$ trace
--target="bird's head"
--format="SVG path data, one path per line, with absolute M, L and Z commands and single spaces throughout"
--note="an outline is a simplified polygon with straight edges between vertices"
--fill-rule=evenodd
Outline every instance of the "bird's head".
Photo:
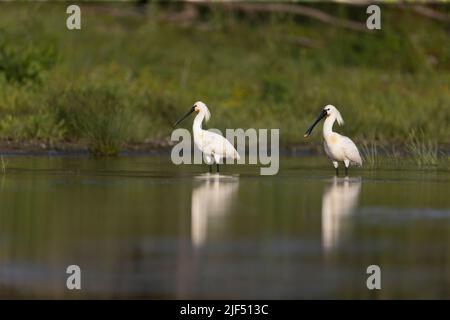
M 200 114 L 203 113 L 205 116 L 205 121 L 209 121 L 210 117 L 210 112 L 207 106 L 203 102 L 199 101 L 197 101 L 194 105 L 194 111 Z
M 327 117 L 331 117 L 335 119 L 338 123 L 339 125 L 343 125 L 344 123 L 343 119 L 340 113 L 335 106 L 331 105 L 326 105 L 322 110 L 318 117 L 314 122 L 306 131 L 304 135 L 305 138 L 309 137 L 311 133 L 314 128 L 323 118 Z
M 185 115 L 178 120 L 173 126 L 174 128 L 191 114 L 194 112 L 205 115 L 204 116 L 206 121 L 208 121 L 210 118 L 210 114 L 209 110 L 206 105 L 202 102 L 200 101 L 198 101 L 194 103 L 194 104 Z
M 344 123 L 344 121 L 340 113 L 336 107 L 332 105 L 326 105 L 323 110 L 326 111 L 327 115 L 327 117 L 334 117 L 337 121 L 339 125 L 343 125 Z

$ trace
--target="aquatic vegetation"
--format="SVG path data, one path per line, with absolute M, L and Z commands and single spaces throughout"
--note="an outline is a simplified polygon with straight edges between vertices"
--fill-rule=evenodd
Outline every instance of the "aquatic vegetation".
M 131 119 L 125 103 L 118 92 L 113 88 L 100 88 L 90 87 L 83 89 L 68 89 L 62 93 L 57 98 L 50 102 L 55 110 L 58 120 L 64 123 L 68 131 L 66 134 L 69 137 L 78 137 L 87 140 L 88 148 L 93 155 L 109 156 L 116 155 L 120 152 L 122 146 L 129 136 Z
M 435 166 L 438 164 L 439 160 L 438 146 L 435 141 L 429 140 L 424 137 L 423 133 L 419 134 L 412 132 L 408 141 L 407 145 L 407 149 L 414 162 L 419 166 Z
M 376 142 L 363 142 L 360 147 L 361 155 L 363 159 L 363 163 L 365 167 L 375 168 L 378 167 L 379 163 L 378 149 L 377 144 Z

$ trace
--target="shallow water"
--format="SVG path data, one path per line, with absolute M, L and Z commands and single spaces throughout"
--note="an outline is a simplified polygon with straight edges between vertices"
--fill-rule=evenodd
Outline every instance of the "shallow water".
M 443 171 L 385 170 L 351 170 L 349 178 L 334 178 L 332 166 L 321 158 L 283 158 L 279 175 L 261 177 L 256 166 L 229 166 L 219 175 L 206 175 L 204 166 L 173 166 L 167 157 L 126 157 L 115 159 L 90 159 L 86 157 L 10 157 L 6 175 L 0 176 L 0 298 L 294 298 L 450 298 L 450 172 Z M 82 291 L 69 291 L 66 287 L 66 267 L 73 264 L 81 267 Z M 381 267 L 381 290 L 368 290 L 366 286 L 366 268 L 373 263 Z

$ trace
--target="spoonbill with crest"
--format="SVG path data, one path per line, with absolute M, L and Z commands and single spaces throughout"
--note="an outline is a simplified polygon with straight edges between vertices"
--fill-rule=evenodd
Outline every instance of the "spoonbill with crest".
M 212 165 L 215 161 L 217 168 L 217 172 L 219 172 L 219 163 L 223 158 L 240 159 L 240 156 L 232 144 L 224 137 L 214 132 L 202 129 L 202 123 L 205 118 L 206 123 L 210 118 L 210 112 L 206 105 L 202 102 L 198 101 L 191 107 L 187 113 L 174 124 L 175 127 L 194 112 L 198 112 L 193 122 L 194 143 L 203 154 L 206 162 L 209 166 L 209 171 L 212 172 Z
M 350 164 L 360 166 L 362 166 L 362 160 L 358 149 L 353 141 L 349 138 L 333 131 L 333 125 L 336 120 L 340 126 L 344 124 L 342 116 L 335 106 L 331 105 L 325 106 L 320 114 L 313 124 L 308 128 L 304 135 L 305 138 L 309 137 L 315 126 L 324 118 L 326 118 L 323 126 L 324 148 L 327 155 L 332 161 L 336 171 L 336 175 L 338 175 L 338 162 L 344 162 L 345 166 L 345 174 L 348 175 L 348 168 Z

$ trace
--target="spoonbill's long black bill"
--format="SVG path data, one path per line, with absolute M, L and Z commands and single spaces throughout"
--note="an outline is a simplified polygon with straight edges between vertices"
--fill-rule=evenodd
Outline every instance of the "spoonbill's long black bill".
M 195 108 L 195 106 L 193 106 L 188 112 L 173 125 L 173 127 L 175 127 L 180 123 L 192 113 L 194 112 Z
M 307 138 L 311 133 L 315 126 L 327 115 L 327 111 L 323 109 L 321 113 L 315 121 L 306 131 L 304 135 L 305 138 Z

